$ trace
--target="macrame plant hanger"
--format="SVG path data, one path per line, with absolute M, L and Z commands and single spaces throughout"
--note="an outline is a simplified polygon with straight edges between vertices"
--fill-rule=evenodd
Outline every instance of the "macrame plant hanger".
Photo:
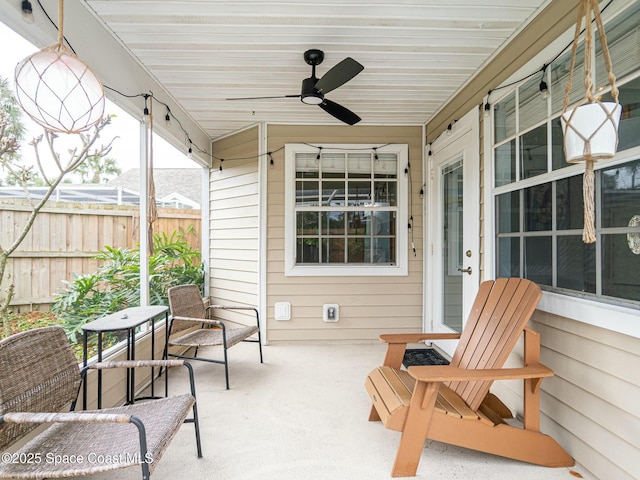
M 23 59 L 17 66 L 15 71 L 16 99 L 25 112 L 37 123 L 50 131 L 69 134 L 76 134 L 87 130 L 95 125 L 103 118 L 105 102 L 103 85 L 87 65 L 65 46 L 64 28 L 64 0 L 59 0 L 58 21 L 58 37 L 57 42 Z
M 564 142 L 565 156 L 568 163 L 586 162 L 583 180 L 584 216 L 583 242 L 588 244 L 596 241 L 595 229 L 594 174 L 594 163 L 599 160 L 611 158 L 615 155 L 618 143 L 618 127 L 621 111 L 618 99 L 618 93 L 603 25 L 597 0 L 580 0 L 579 10 L 572 48 L 571 64 L 564 99 L 562 121 L 564 129 Z M 594 95 L 594 88 L 592 70 L 592 53 L 593 45 L 592 16 L 596 24 L 602 48 L 603 57 L 614 102 L 602 102 L 599 96 Z M 585 97 L 571 110 L 567 112 L 572 84 L 573 74 L 581 28 L 582 16 L 585 17 L 584 61 L 585 75 Z

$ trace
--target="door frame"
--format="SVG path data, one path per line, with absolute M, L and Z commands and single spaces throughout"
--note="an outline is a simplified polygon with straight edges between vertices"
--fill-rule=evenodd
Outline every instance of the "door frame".
M 427 239 L 426 274 L 426 304 L 423 330 L 427 332 L 452 332 L 450 328 L 441 323 L 443 309 L 441 280 L 442 276 L 442 230 L 443 226 L 442 211 L 442 170 L 462 155 L 464 187 L 463 194 L 463 216 L 464 222 L 463 251 L 471 250 L 472 254 L 470 258 L 465 257 L 465 267 L 472 267 L 472 275 L 463 274 L 463 327 L 478 289 L 480 276 L 480 183 L 481 179 L 480 168 L 480 144 L 479 113 L 477 109 L 473 109 L 462 118 L 454 123 L 450 133 L 441 135 L 426 148 L 432 154 L 427 156 L 428 205 L 425 226 L 425 238 Z M 456 346 L 453 342 L 437 342 L 450 356 Z

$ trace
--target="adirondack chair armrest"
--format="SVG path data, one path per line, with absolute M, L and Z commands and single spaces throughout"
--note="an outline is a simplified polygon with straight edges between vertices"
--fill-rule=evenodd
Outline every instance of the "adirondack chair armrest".
M 455 340 L 460 338 L 460 333 L 417 333 L 415 334 L 384 334 L 379 336 L 380 341 L 389 344 L 397 344 L 418 343 L 427 340 Z
M 408 372 L 418 381 L 429 382 L 462 381 L 506 380 L 519 379 L 539 379 L 555 375 L 553 370 L 539 363 L 535 363 L 524 367 L 516 368 L 488 369 L 467 369 L 449 366 L 450 365 L 436 366 L 412 366 L 408 368 Z

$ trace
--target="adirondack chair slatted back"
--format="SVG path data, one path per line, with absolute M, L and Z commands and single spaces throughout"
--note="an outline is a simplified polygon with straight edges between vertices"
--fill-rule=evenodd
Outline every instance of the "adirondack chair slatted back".
M 192 284 L 186 284 L 169 288 L 168 295 L 171 313 L 174 316 L 202 319 L 207 318 L 207 312 L 203 302 L 201 293 L 198 287 Z M 171 330 L 172 334 L 194 326 L 193 322 L 179 321 L 174 321 Z
M 470 314 L 451 362 L 452 366 L 472 369 L 501 368 L 512 351 L 526 324 L 531 317 L 541 297 L 541 289 L 530 280 L 514 278 L 506 279 L 501 278 L 495 281 L 486 281 L 481 284 Z M 489 391 L 492 381 L 478 381 L 474 382 L 449 382 L 448 386 L 453 390 L 474 410 L 478 408 Z
M 78 394 L 80 383 L 80 371 L 74 354 L 64 331 L 59 327 L 47 327 L 16 334 L 0 341 L 0 415 L 10 412 L 58 412 L 75 400 Z M 36 424 L 1 423 L 0 428 L 0 451 L 39 425 Z

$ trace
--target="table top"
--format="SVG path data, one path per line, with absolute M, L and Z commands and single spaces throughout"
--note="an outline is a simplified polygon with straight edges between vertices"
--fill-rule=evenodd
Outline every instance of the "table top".
M 147 306 L 143 307 L 130 307 L 82 325 L 82 329 L 86 332 L 102 332 L 124 330 L 131 329 L 151 320 L 155 317 L 168 311 L 168 306 Z

